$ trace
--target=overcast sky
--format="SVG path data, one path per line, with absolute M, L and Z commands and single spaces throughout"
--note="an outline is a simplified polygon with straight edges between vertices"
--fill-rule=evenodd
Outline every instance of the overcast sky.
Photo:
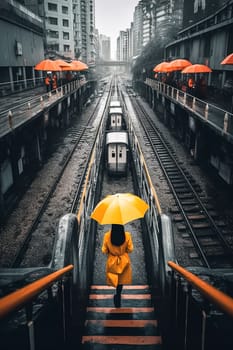
M 126 28 L 130 28 L 130 24 L 133 20 L 133 14 L 135 6 L 138 4 L 139 0 L 95 0 L 96 27 L 99 31 L 100 34 L 103 34 L 111 37 L 111 46 L 112 58 L 115 59 L 116 49 L 116 40 L 119 35 L 120 30 L 125 30 Z

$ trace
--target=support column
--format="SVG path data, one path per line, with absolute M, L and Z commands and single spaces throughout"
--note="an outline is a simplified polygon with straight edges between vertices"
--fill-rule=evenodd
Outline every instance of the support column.
M 24 87 L 25 88 L 27 88 L 27 84 L 26 71 L 25 67 L 22 67 L 23 73 Z
M 14 88 L 13 75 L 12 67 L 9 67 L 9 74 L 11 89 L 11 91 L 14 92 Z

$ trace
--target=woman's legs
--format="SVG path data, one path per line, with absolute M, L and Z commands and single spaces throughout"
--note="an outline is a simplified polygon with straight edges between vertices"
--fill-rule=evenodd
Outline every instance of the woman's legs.
M 116 293 L 119 295 L 120 295 L 123 287 L 123 285 L 118 285 L 116 289 Z
M 118 285 L 116 288 L 116 294 L 114 296 L 114 304 L 116 308 L 119 307 L 121 307 L 121 293 L 123 286 L 124 285 Z

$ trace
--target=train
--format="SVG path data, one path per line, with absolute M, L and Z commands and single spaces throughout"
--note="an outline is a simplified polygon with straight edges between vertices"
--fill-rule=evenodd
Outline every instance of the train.
M 121 131 L 108 131 L 106 134 L 105 148 L 106 160 L 107 173 L 112 176 L 117 175 L 122 175 L 126 176 L 128 168 L 128 155 L 129 147 L 128 132 L 123 130 Z
M 105 144 L 105 148 L 106 166 L 108 175 L 113 176 L 126 176 L 128 167 L 128 152 L 129 146 L 128 133 L 126 130 L 126 126 L 123 113 L 123 108 L 122 104 L 120 100 L 115 99 L 110 101 L 109 105 L 108 116 L 108 124 L 107 128 Z
M 107 128 L 113 131 L 125 129 L 125 123 L 123 113 L 123 108 L 120 101 L 118 100 L 111 100 L 109 104 L 108 119 L 108 123 Z

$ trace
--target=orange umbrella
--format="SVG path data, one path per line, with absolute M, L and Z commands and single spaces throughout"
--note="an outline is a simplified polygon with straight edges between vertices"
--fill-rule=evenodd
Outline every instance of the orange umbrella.
M 72 68 L 71 64 L 61 59 L 56 59 L 55 62 L 57 62 L 59 65 L 62 71 L 71 71 L 72 69 Z
M 169 71 L 167 67 L 168 67 L 170 62 L 164 62 L 166 61 L 162 62 L 155 66 L 153 69 L 154 72 L 162 72 L 160 73 L 164 72 L 168 72 Z
M 206 65 L 200 64 L 195 64 L 191 65 L 185 68 L 180 72 L 186 74 L 193 73 L 207 73 L 212 72 L 212 69 Z
M 220 63 L 225 65 L 229 65 L 233 64 L 233 53 L 229 54 L 226 58 L 225 56 L 224 60 Z
M 184 68 L 192 65 L 192 64 L 189 60 L 183 59 L 176 59 L 172 61 L 168 64 L 170 65 L 167 67 L 173 71 L 180 70 L 184 69 Z
M 72 70 L 71 68 L 71 70 L 77 71 L 81 71 L 89 69 L 88 68 L 88 66 L 84 63 L 80 61 L 76 60 L 73 60 L 70 65 L 71 65 Z
M 44 59 L 46 60 L 43 60 L 36 64 L 37 65 L 33 68 L 36 70 L 49 71 L 61 71 L 61 68 L 59 64 L 55 61 L 48 59 Z

